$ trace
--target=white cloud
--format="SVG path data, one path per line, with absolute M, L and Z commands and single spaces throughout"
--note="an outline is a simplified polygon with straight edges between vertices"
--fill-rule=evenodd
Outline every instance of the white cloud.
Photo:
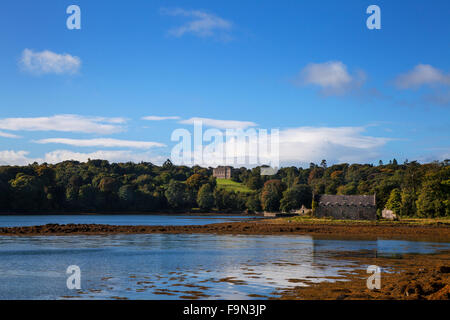
M 85 162 L 89 159 L 98 159 L 107 160 L 111 162 L 126 162 L 131 161 L 138 163 L 142 161 L 147 162 L 151 162 L 155 164 L 161 164 L 167 159 L 161 156 L 156 156 L 146 152 L 138 153 L 126 150 L 110 151 L 99 150 L 94 152 L 88 153 L 75 152 L 66 150 L 56 150 L 45 154 L 43 158 L 34 158 L 28 157 L 29 153 L 28 151 L 22 151 L 4 150 L 0 152 L 0 165 L 27 165 L 36 162 L 41 163 L 45 162 L 55 164 L 63 161 L 72 160 L 83 162 Z
M 299 127 L 279 131 L 278 148 L 279 163 L 283 166 L 294 165 L 299 165 L 306 166 L 311 162 L 319 163 L 322 159 L 326 159 L 330 163 L 339 163 L 343 162 L 354 163 L 361 163 L 374 161 L 379 155 L 379 148 L 383 147 L 391 139 L 382 137 L 375 137 L 363 134 L 366 129 L 363 127 Z M 263 141 L 259 140 L 255 137 L 252 141 L 254 147 L 250 147 L 248 143 L 238 139 L 231 139 L 218 145 L 209 155 L 209 149 L 203 155 L 204 165 L 213 165 L 232 163 L 237 160 L 228 157 L 240 156 L 235 150 L 245 151 L 247 156 L 255 159 L 259 158 L 258 165 L 264 164 L 277 163 L 276 152 L 271 151 L 261 158 L 261 150 L 267 150 L 263 145 Z M 268 132 L 268 143 L 270 146 L 272 139 L 272 134 Z M 247 163 L 235 163 L 239 166 L 242 165 L 247 166 Z M 224 151 L 224 157 L 220 154 L 220 149 Z M 222 158 L 223 162 L 216 161 Z M 207 163 L 209 158 L 212 163 Z M 219 150 L 217 154 L 214 150 Z
M 111 162 L 127 162 L 131 161 L 137 163 L 142 161 L 147 162 L 151 162 L 157 164 L 163 163 L 165 159 L 160 156 L 154 156 L 147 152 L 138 153 L 126 150 L 110 151 L 100 150 L 90 153 L 86 153 L 76 152 L 65 150 L 56 150 L 45 154 L 44 161 L 48 163 L 56 163 L 68 160 L 73 160 L 77 161 L 84 162 L 88 161 L 88 159 L 98 159 L 107 160 Z
M 109 134 L 123 131 L 124 129 L 122 125 L 127 120 L 121 118 L 90 117 L 75 115 L 69 115 L 57 115 L 49 117 L 12 118 L 8 118 L 0 119 L 0 129 L 7 130 L 18 131 L 22 130 L 27 131 L 49 131 L 72 132 L 90 133 Z
M 420 64 L 415 66 L 412 70 L 406 73 L 400 75 L 396 78 L 395 83 L 396 86 L 401 89 L 411 89 L 418 88 L 425 85 L 450 85 L 450 75 L 444 73 L 440 70 L 430 65 L 424 64 Z
M 182 36 L 189 33 L 201 37 L 221 36 L 223 40 L 228 40 L 231 38 L 228 34 L 232 27 L 232 22 L 219 17 L 213 14 L 198 10 L 186 10 L 179 8 L 174 9 L 161 9 L 161 13 L 164 14 L 174 16 L 182 16 L 190 18 L 192 20 L 181 26 L 169 30 L 169 34 L 178 37 Z
M 186 124 L 194 124 L 194 122 L 201 122 L 203 126 L 213 127 L 221 129 L 245 129 L 245 128 L 257 126 L 257 124 L 253 122 L 248 121 L 226 120 L 221 120 L 206 118 L 195 117 L 185 120 L 179 121 L 179 123 Z
M 35 52 L 29 49 L 25 49 L 22 53 L 20 64 L 23 70 L 36 74 L 74 74 L 78 72 L 81 66 L 81 61 L 79 57 L 73 56 L 69 54 L 58 54 L 47 50 L 39 52 Z
M 308 163 L 312 161 L 317 162 L 326 159 L 331 162 L 362 162 L 369 161 L 379 154 L 377 149 L 386 144 L 390 139 L 386 138 L 363 135 L 365 127 L 320 127 L 316 128 L 312 127 L 299 127 L 280 131 L 280 155 L 281 161 L 293 163 L 298 162 Z
M 346 65 L 339 61 L 331 61 L 323 63 L 311 63 L 302 69 L 299 77 L 295 82 L 301 85 L 315 85 L 320 87 L 323 93 L 328 95 L 335 94 L 342 94 L 350 90 L 358 87 L 362 85 L 366 77 L 364 72 L 360 71 L 353 75 L 349 74 Z
M 39 163 L 40 159 L 33 159 L 26 156 L 30 153 L 27 151 L 21 151 L 7 150 L 3 150 L 1 151 L 0 152 L 0 165 L 26 165 L 32 163 L 36 161 Z
M 279 161 L 282 166 L 292 165 L 301 166 L 306 166 L 311 162 L 319 163 L 324 158 L 330 163 L 346 162 L 351 163 L 370 163 L 380 158 L 380 149 L 388 143 L 391 139 L 383 137 L 377 137 L 365 134 L 366 127 L 299 127 L 279 130 Z M 88 153 L 65 150 L 57 150 L 46 153 L 43 157 L 37 158 L 28 157 L 29 153 L 25 151 L 19 151 L 6 150 L 0 152 L 0 164 L 23 165 L 35 162 L 56 163 L 67 160 L 75 160 L 84 162 L 90 159 L 105 159 L 112 162 L 143 161 L 161 164 L 166 158 L 162 156 L 156 156 L 148 151 L 142 152 L 134 152 L 130 150 L 99 150 Z M 242 156 L 234 150 L 245 150 L 247 156 L 255 158 L 259 157 L 258 150 L 262 145 L 260 140 L 250 140 L 254 144 L 259 144 L 258 148 L 250 147 L 241 140 L 237 139 L 232 139 L 225 141 L 215 149 L 205 149 L 204 158 L 202 165 L 210 165 L 225 164 L 227 158 L 223 158 L 223 163 L 218 162 L 218 154 L 213 154 L 223 146 L 226 156 Z M 43 139 L 42 143 L 64 143 L 75 146 L 128 147 L 139 148 L 144 146 L 137 140 L 135 144 L 131 141 L 111 139 L 94 139 L 88 140 L 66 139 Z M 270 154 L 260 157 L 258 164 L 267 164 L 271 162 L 278 162 Z M 269 145 L 272 138 L 270 130 L 268 131 Z M 234 164 L 249 166 L 245 163 L 238 163 Z M 210 143 L 204 143 L 205 148 Z M 259 131 L 252 128 L 250 130 Z
M 20 138 L 20 136 L 13 134 L 0 131 L 0 137 L 11 138 Z
M 148 149 L 154 147 L 164 147 L 165 145 L 161 143 L 148 141 L 143 141 L 123 140 L 106 138 L 88 139 L 79 139 L 57 138 L 50 138 L 33 141 L 40 144 L 47 144 L 52 143 L 59 144 L 63 144 L 80 147 L 122 147 L 142 149 Z
M 171 120 L 176 120 L 181 118 L 177 116 L 146 116 L 141 118 L 143 120 L 154 121 Z

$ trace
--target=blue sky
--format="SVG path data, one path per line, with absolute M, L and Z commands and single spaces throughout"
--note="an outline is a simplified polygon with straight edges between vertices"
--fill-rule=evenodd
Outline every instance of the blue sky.
M 112 161 L 150 161 L 158 163 L 169 157 L 175 143 L 170 138 L 174 129 L 183 128 L 193 132 L 192 118 L 203 118 L 205 127 L 232 128 L 280 129 L 280 160 L 283 165 L 303 166 L 312 161 L 379 163 L 391 159 L 429 161 L 450 158 L 450 36 L 450 2 L 444 1 L 224 1 L 4 1 L 0 15 L 0 35 L 2 42 L 0 53 L 0 164 L 24 164 L 35 161 L 55 162 L 70 159 L 105 158 Z M 68 30 L 66 8 L 72 3 L 81 7 L 81 30 Z M 381 30 L 368 30 L 366 8 L 373 3 L 381 8 Z M 144 120 L 148 116 L 175 117 L 167 120 Z

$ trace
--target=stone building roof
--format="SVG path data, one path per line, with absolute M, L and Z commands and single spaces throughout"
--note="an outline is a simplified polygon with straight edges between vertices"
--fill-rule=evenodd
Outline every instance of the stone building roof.
M 350 206 L 348 205 L 357 206 L 375 206 L 376 202 L 375 195 L 320 195 L 319 205 L 326 206 Z

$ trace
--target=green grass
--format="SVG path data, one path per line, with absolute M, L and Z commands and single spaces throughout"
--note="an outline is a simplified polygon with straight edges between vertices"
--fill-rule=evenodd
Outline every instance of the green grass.
M 341 220 L 326 218 L 318 218 L 306 216 L 297 216 L 299 217 L 279 218 L 281 219 L 294 222 L 299 222 L 309 224 L 325 224 L 348 225 L 412 225 L 433 225 L 450 226 L 450 219 L 445 217 L 443 218 L 402 218 L 398 221 L 380 220 L 375 221 L 359 220 Z
M 230 191 L 232 191 L 244 193 L 253 193 L 254 191 L 250 189 L 246 186 L 244 184 L 233 181 L 232 180 L 216 178 L 217 183 L 217 187 L 220 188 Z

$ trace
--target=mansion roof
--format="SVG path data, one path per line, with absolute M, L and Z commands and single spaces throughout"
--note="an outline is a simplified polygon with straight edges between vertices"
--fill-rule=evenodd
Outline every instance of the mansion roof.
M 375 195 L 320 195 L 319 205 L 324 206 L 365 206 L 363 207 L 372 206 L 376 205 Z

